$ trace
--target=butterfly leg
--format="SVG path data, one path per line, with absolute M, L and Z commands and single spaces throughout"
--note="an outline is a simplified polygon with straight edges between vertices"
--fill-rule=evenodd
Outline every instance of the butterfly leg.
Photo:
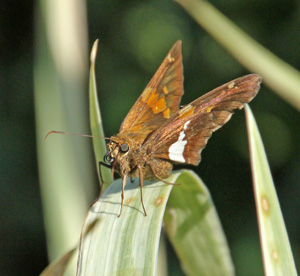
M 121 216 L 123 207 L 124 199 L 124 190 L 126 185 L 127 179 L 127 175 L 125 174 L 123 178 L 122 186 L 121 199 L 121 208 L 120 212 L 118 216 L 119 217 Z
M 181 185 L 178 183 L 173 183 L 166 181 L 156 174 L 156 173 L 151 164 L 150 162 L 149 165 L 152 171 L 154 176 L 159 180 L 169 185 Z
M 141 197 L 141 203 L 144 211 L 144 215 L 147 216 L 147 214 L 144 206 L 143 197 L 143 193 L 142 188 L 143 190 L 143 175 L 142 170 L 140 166 L 138 166 L 139 176 L 139 182 Z

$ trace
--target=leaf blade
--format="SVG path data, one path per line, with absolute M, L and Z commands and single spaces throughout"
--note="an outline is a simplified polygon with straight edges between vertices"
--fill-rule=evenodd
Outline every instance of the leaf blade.
M 263 78 L 265 83 L 281 97 L 290 104 L 299 110 L 300 110 L 300 99 L 299 95 L 300 79 L 300 72 L 290 65 L 286 63 L 256 41 L 242 30 L 212 5 L 206 1 L 202 0 L 174 0 L 177 2 L 215 39 L 237 60 L 250 71 L 260 74 Z
M 178 179 L 178 183 L 183 182 L 186 184 L 174 188 L 169 198 L 166 212 L 164 220 L 167 233 L 170 240 L 178 256 L 187 275 L 205 275 L 209 276 L 218 275 L 234 275 L 234 267 L 231 258 L 228 245 L 217 214 L 208 190 L 199 177 L 191 171 L 184 171 Z M 186 177 L 189 179 L 184 179 Z
M 159 181 L 155 183 L 145 181 L 143 190 L 144 202 L 148 216 L 145 218 L 140 200 L 140 193 L 138 185 L 138 179 L 134 178 L 134 183 L 128 183 L 125 189 L 125 198 L 122 216 L 118 218 L 121 200 L 120 196 L 121 192 L 122 180 L 120 179 L 114 182 L 102 195 L 91 208 L 84 226 L 83 231 L 84 232 L 97 220 L 99 221 L 88 235 L 83 235 L 81 242 L 77 275 L 155 275 L 156 271 L 159 239 L 164 211 L 167 199 L 172 188 L 172 185 L 167 185 Z M 175 182 L 180 173 L 175 173 L 168 180 Z M 105 259 L 101 257 L 106 255 Z
M 245 109 L 247 121 L 247 125 L 249 140 L 249 147 L 251 159 L 251 163 L 253 178 L 254 191 L 255 195 L 261 244 L 263 256 L 264 267 L 266 275 L 297 275 L 294 261 L 287 233 L 279 203 L 270 170 L 263 144 L 253 115 L 249 107 L 246 104 Z
M 90 119 L 91 131 L 93 136 L 93 146 L 95 155 L 96 167 L 99 168 L 99 162 L 103 160 L 103 157 L 107 151 L 105 140 L 103 139 L 104 135 L 103 125 L 102 122 L 99 103 L 97 93 L 97 87 L 95 73 L 95 65 L 98 46 L 98 40 L 96 40 L 92 48 L 90 60 L 91 60 L 90 72 L 89 87 L 89 92 L 90 114 Z M 104 183 L 101 183 L 100 175 L 99 174 L 99 170 L 97 170 L 99 181 L 99 183 L 103 184 L 102 191 L 103 191 L 112 183 L 113 179 L 111 173 L 109 169 L 102 166 L 101 169 L 103 177 Z

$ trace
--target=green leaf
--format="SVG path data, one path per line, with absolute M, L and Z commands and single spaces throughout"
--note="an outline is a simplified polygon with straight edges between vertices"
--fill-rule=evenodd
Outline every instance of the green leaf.
M 179 4 L 183 6 L 190 15 L 213 37 L 225 48 L 231 53 L 233 57 L 237 60 L 249 70 L 253 72 L 258 73 L 263 77 L 265 83 L 275 91 L 281 97 L 300 111 L 300 99 L 299 95 L 300 79 L 300 73 L 294 68 L 280 59 L 249 36 L 219 11 L 209 3 L 207 1 L 199 0 L 176 0 Z
M 245 108 L 247 123 L 251 161 L 257 212 L 264 266 L 266 275 L 297 275 L 294 261 L 282 214 L 271 174 L 265 151 L 256 123 L 250 108 L 246 104 Z
M 146 275 L 156 275 L 156 271 L 158 255 L 158 248 L 161 231 L 162 222 L 168 198 L 173 186 L 160 182 L 149 182 L 145 181 L 143 191 L 144 201 L 148 216 L 144 216 L 140 198 L 140 192 L 137 179 L 132 183 L 128 183 L 125 190 L 125 201 L 122 216 L 118 218 L 121 200 L 121 188 L 122 182 L 120 178 L 112 184 L 94 204 L 91 208 L 83 229 L 83 233 L 89 231 L 89 235 L 83 235 L 81 242 L 77 275 Z M 197 176 L 192 171 L 179 171 L 172 174 L 166 181 L 180 183 L 181 185 L 175 186 L 169 202 L 165 220 L 166 228 L 170 238 L 189 275 L 233 275 L 233 269 L 227 244 L 214 207 L 208 192 Z M 182 258 L 182 252 L 187 255 Z M 189 250 L 195 254 L 189 254 Z
M 83 230 L 83 234 L 92 227 L 89 235 L 83 235 L 81 242 L 78 265 L 78 270 L 77 275 L 122 275 L 126 276 L 131 275 L 155 275 L 156 269 L 159 241 L 165 206 L 173 185 L 167 185 L 162 182 L 151 182 L 145 181 L 143 191 L 145 208 L 146 208 L 148 216 L 145 218 L 141 203 L 138 178 L 134 178 L 134 183 L 128 183 L 125 189 L 125 196 L 123 212 L 119 219 L 118 216 L 120 209 L 122 179 L 117 180 L 111 185 L 107 189 L 97 201 L 92 206 L 89 212 Z M 167 180 L 175 183 L 180 173 L 176 172 Z
M 177 181 L 184 184 L 174 187 L 171 194 L 168 202 L 164 221 L 168 236 L 176 252 L 187 275 L 196 275 L 194 276 L 205 275 L 209 276 L 218 275 L 234 275 L 234 270 L 227 242 L 215 208 L 208 190 L 199 177 L 194 173 L 190 171 L 181 174 Z
M 94 43 L 91 53 L 91 61 L 90 72 L 89 89 L 90 111 L 90 117 L 91 131 L 93 136 L 93 144 L 96 162 L 96 167 L 99 168 L 99 162 L 103 160 L 103 157 L 107 151 L 106 144 L 105 140 L 103 139 L 104 135 L 103 126 L 101 117 L 100 108 L 98 102 L 97 89 L 95 73 L 95 63 L 98 45 L 98 39 Z M 111 173 L 109 169 L 102 166 L 101 170 L 104 182 L 105 183 L 101 183 L 100 175 L 99 174 L 99 170 L 97 170 L 100 182 L 103 187 L 101 188 L 103 192 L 113 181 Z
M 54 130 L 83 133 L 87 133 L 88 122 L 87 118 L 88 110 L 84 108 L 87 102 L 86 87 L 87 66 L 86 61 L 87 45 L 85 8 L 76 1 L 67 2 L 47 0 L 48 1 L 37 1 L 36 20 L 36 28 L 34 76 L 34 88 L 36 135 L 38 159 L 39 177 L 44 222 L 49 260 L 51 261 L 73 248 L 78 239 L 82 224 L 93 197 L 95 179 L 91 169 L 93 165 L 90 154 L 87 148 L 90 141 L 69 136 L 53 135 L 44 142 L 44 137 L 49 131 Z M 76 265 L 66 271 L 66 275 L 75 275 Z M 67 30 L 75 36 L 61 34 Z

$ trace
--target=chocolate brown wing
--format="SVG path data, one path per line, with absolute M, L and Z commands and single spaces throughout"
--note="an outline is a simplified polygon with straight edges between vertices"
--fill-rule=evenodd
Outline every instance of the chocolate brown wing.
M 183 108 L 161 128 L 154 132 L 147 140 L 143 147 L 151 147 L 150 151 L 153 158 L 158 158 L 167 159 L 176 162 L 196 165 L 200 162 L 201 158 L 200 154 L 202 150 L 206 145 L 213 132 L 225 124 L 231 117 L 235 109 L 241 109 L 255 97 L 259 90 L 261 81 L 261 77 L 255 74 L 251 74 L 237 79 L 221 86 L 197 99 Z
M 120 133 L 125 133 L 132 136 L 135 135 L 136 139 L 140 139 L 143 141 L 147 135 L 155 130 L 165 123 L 166 119 L 167 120 L 179 110 L 179 106 L 183 93 L 183 70 L 181 48 L 181 41 L 177 41 L 169 52 L 157 71 L 143 92 L 129 112 L 123 122 L 120 128 Z

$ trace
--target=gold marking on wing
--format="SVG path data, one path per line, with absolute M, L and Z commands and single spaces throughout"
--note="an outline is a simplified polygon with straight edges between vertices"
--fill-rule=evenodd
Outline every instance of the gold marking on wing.
M 148 87 L 147 87 L 142 95 L 142 101 L 145 102 L 146 101 L 153 90 L 152 88 Z M 154 92 L 155 94 L 155 91 Z
M 170 117 L 170 109 L 169 108 L 163 111 L 163 117 L 167 119 L 171 118 Z
M 182 118 L 193 114 L 195 109 L 195 107 L 190 106 L 192 105 L 187 105 L 187 106 L 180 110 L 179 113 L 179 118 Z
M 161 112 L 166 109 L 166 105 L 165 98 L 163 97 L 161 98 L 157 101 L 155 103 L 152 108 L 153 113 L 156 114 Z
M 136 125 L 133 127 L 131 129 L 132 132 L 136 132 L 140 130 L 142 128 L 142 124 L 137 124 L 139 125 Z
M 211 111 L 214 107 L 215 106 L 211 106 L 207 108 L 206 111 L 207 113 L 211 112 Z
M 163 89 L 162 89 L 165 95 L 169 93 L 169 92 L 166 86 L 164 86 Z
M 156 102 L 159 96 L 159 95 L 160 94 L 156 93 L 156 89 L 155 88 L 148 99 L 147 103 L 148 107 L 152 107 Z

